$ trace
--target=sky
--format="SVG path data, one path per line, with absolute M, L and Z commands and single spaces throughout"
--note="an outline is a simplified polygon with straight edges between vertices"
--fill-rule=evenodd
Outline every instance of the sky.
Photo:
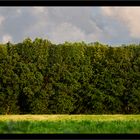
M 104 44 L 115 45 L 127 44 L 132 43 L 140 43 L 140 7 L 100 7 L 96 7 L 93 6 L 89 7 L 0 7 L 0 42 L 5 43 L 9 42 L 15 43 L 22 42 L 25 38 L 30 37 L 28 38 L 34 39 L 37 37 L 50 40 L 53 43 L 62 43 L 66 41 L 73 42 L 79 42 L 84 41 L 88 43 L 95 42 L 97 41 Z

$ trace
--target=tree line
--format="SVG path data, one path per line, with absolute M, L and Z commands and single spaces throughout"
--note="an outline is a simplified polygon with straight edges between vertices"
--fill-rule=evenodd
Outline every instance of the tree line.
M 139 114 L 140 112 L 140 45 L 133 44 L 127 45 L 122 45 L 118 47 L 113 47 L 96 42 L 94 43 L 76 42 L 74 43 L 66 42 L 62 44 L 54 44 L 49 41 L 38 38 L 32 41 L 30 38 L 26 38 L 22 43 L 13 44 L 9 42 L 5 44 L 0 44 L 0 114 Z

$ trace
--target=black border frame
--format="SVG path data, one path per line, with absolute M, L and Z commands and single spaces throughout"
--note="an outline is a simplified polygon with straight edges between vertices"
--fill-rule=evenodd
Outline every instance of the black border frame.
M 123 0 L 125 1 L 121 0 L 0 0 L 0 6 L 140 6 L 140 0 Z
M 0 0 L 0 6 L 81 6 L 79 7 L 84 6 L 140 6 L 140 0 L 131 0 L 133 1 L 127 0 L 88 0 Z M 131 140 L 136 139 L 140 139 L 140 134 L 0 134 L 0 139 L 8 139 L 6 140 L 13 139 L 34 139 L 72 139 L 70 140 L 79 139 L 101 139 L 99 140 L 108 139 L 129 139 Z
M 60 139 L 64 140 L 62 139 L 75 140 L 75 139 L 84 140 L 90 139 L 97 140 L 105 140 L 103 139 L 111 140 L 109 139 L 114 140 L 127 139 L 131 140 L 138 139 L 138 140 L 140 139 L 140 135 L 138 134 L 0 134 L 0 139 L 2 140 L 4 139 L 8 140 L 13 139 L 18 140 L 16 139 L 21 140 L 19 139 L 24 140 L 30 140 L 28 139 L 34 140 L 39 139 L 37 140 L 44 139 L 51 139 L 55 140 Z

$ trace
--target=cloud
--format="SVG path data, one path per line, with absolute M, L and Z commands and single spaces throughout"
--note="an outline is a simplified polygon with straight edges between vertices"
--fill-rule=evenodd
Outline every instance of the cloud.
M 140 30 L 139 26 L 140 20 L 140 12 L 139 7 L 45 7 L 1 7 L 0 10 L 0 40 L 6 40 L 4 36 L 9 35 L 14 42 L 21 42 L 24 38 L 29 37 L 33 39 L 37 37 L 46 38 L 54 42 L 60 43 L 66 41 L 81 41 L 92 42 L 99 41 L 103 43 L 112 44 L 120 44 L 130 42 L 137 42 L 140 37 Z
M 73 24 L 79 28 L 83 30 L 88 34 L 89 33 L 94 32 L 94 30 L 98 28 L 92 19 L 92 15 L 91 15 L 93 11 L 91 10 L 94 8 L 88 7 L 56 7 L 58 8 L 54 7 L 56 8 L 48 8 L 50 21 L 55 22 L 53 23 L 59 24 L 67 22 L 68 23 Z
M 51 34 L 51 39 L 58 43 L 66 41 L 72 41 L 83 40 L 84 38 L 84 34 L 80 29 L 73 25 L 69 23 L 65 22 L 63 23 L 62 23 L 53 30 Z
M 130 31 L 130 36 L 134 38 L 140 38 L 140 29 L 139 25 L 140 21 L 140 7 L 105 7 L 101 8 L 102 10 L 102 12 L 104 16 L 108 16 L 112 17 L 112 18 L 117 20 L 124 24 L 127 28 L 128 26 L 129 33 Z
M 33 7 L 33 13 L 41 13 L 46 12 L 46 7 Z
M 87 41 L 85 42 L 89 41 L 88 42 L 92 40 L 95 41 L 97 40 L 97 38 L 96 34 L 87 34 L 84 32 L 85 31 L 69 23 L 66 22 L 61 24 L 55 28 L 54 29 L 51 33 L 51 40 L 56 43 L 62 43 L 60 42 L 70 41 L 74 42 L 79 41 Z
M 10 41 L 11 42 L 12 42 L 12 38 L 9 34 L 5 34 L 2 38 L 2 43 L 6 43 Z
M 102 30 L 97 26 L 92 17 L 92 8 L 88 7 L 82 7 L 84 8 L 78 7 L 60 7 L 50 8 L 49 6 L 48 11 L 48 17 L 49 33 L 49 38 L 52 40 L 56 40 L 56 42 L 67 41 L 82 41 L 80 40 L 91 41 L 100 40 L 102 36 Z
M 83 8 L 79 7 L 74 8 L 74 7 L 33 7 L 29 9 L 25 8 L 21 8 L 22 13 L 20 17 L 17 20 L 15 25 L 12 29 L 12 35 L 14 32 L 20 26 L 16 27 L 18 21 L 19 22 L 23 32 L 22 32 L 20 36 L 25 37 L 30 37 L 34 38 L 39 36 L 40 37 L 47 38 L 54 41 L 54 42 L 71 41 L 79 41 L 83 40 L 88 41 L 93 41 L 100 40 L 102 36 L 102 31 L 96 24 L 92 18 L 91 14 L 92 12 L 92 8 L 86 7 Z M 15 22 L 15 20 L 12 21 Z M 18 31 L 21 29 L 17 30 Z
M 0 16 L 0 25 L 4 22 L 5 18 L 2 16 Z
M 0 36 L 2 36 L 7 33 L 11 35 L 13 39 L 13 41 L 18 42 L 22 41 L 24 38 L 29 37 L 34 38 L 32 37 L 36 37 L 41 35 L 37 33 L 41 33 L 43 31 L 47 22 L 46 23 L 47 18 L 46 18 L 47 13 L 42 11 L 48 8 L 44 7 L 9 7 L 2 7 L 0 10 L 1 15 L 5 17 L 4 23 L 2 27 L 1 25 L 2 30 L 1 28 Z M 43 25 L 44 23 L 45 25 Z M 1 39 L 2 41 L 2 38 Z

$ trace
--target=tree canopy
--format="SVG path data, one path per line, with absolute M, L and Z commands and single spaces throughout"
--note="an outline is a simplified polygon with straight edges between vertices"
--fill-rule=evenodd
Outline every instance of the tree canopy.
M 74 43 L 66 42 L 62 44 L 54 44 L 49 41 L 38 38 L 32 41 L 29 37 L 22 42 L 23 43 L 13 44 L 9 42 L 6 44 L 0 44 L 0 114 L 139 114 L 140 112 L 140 45 L 133 44 L 129 45 L 124 45 L 117 47 L 111 47 L 111 46 L 102 44 L 98 42 L 88 44 L 84 42 L 76 42 Z

